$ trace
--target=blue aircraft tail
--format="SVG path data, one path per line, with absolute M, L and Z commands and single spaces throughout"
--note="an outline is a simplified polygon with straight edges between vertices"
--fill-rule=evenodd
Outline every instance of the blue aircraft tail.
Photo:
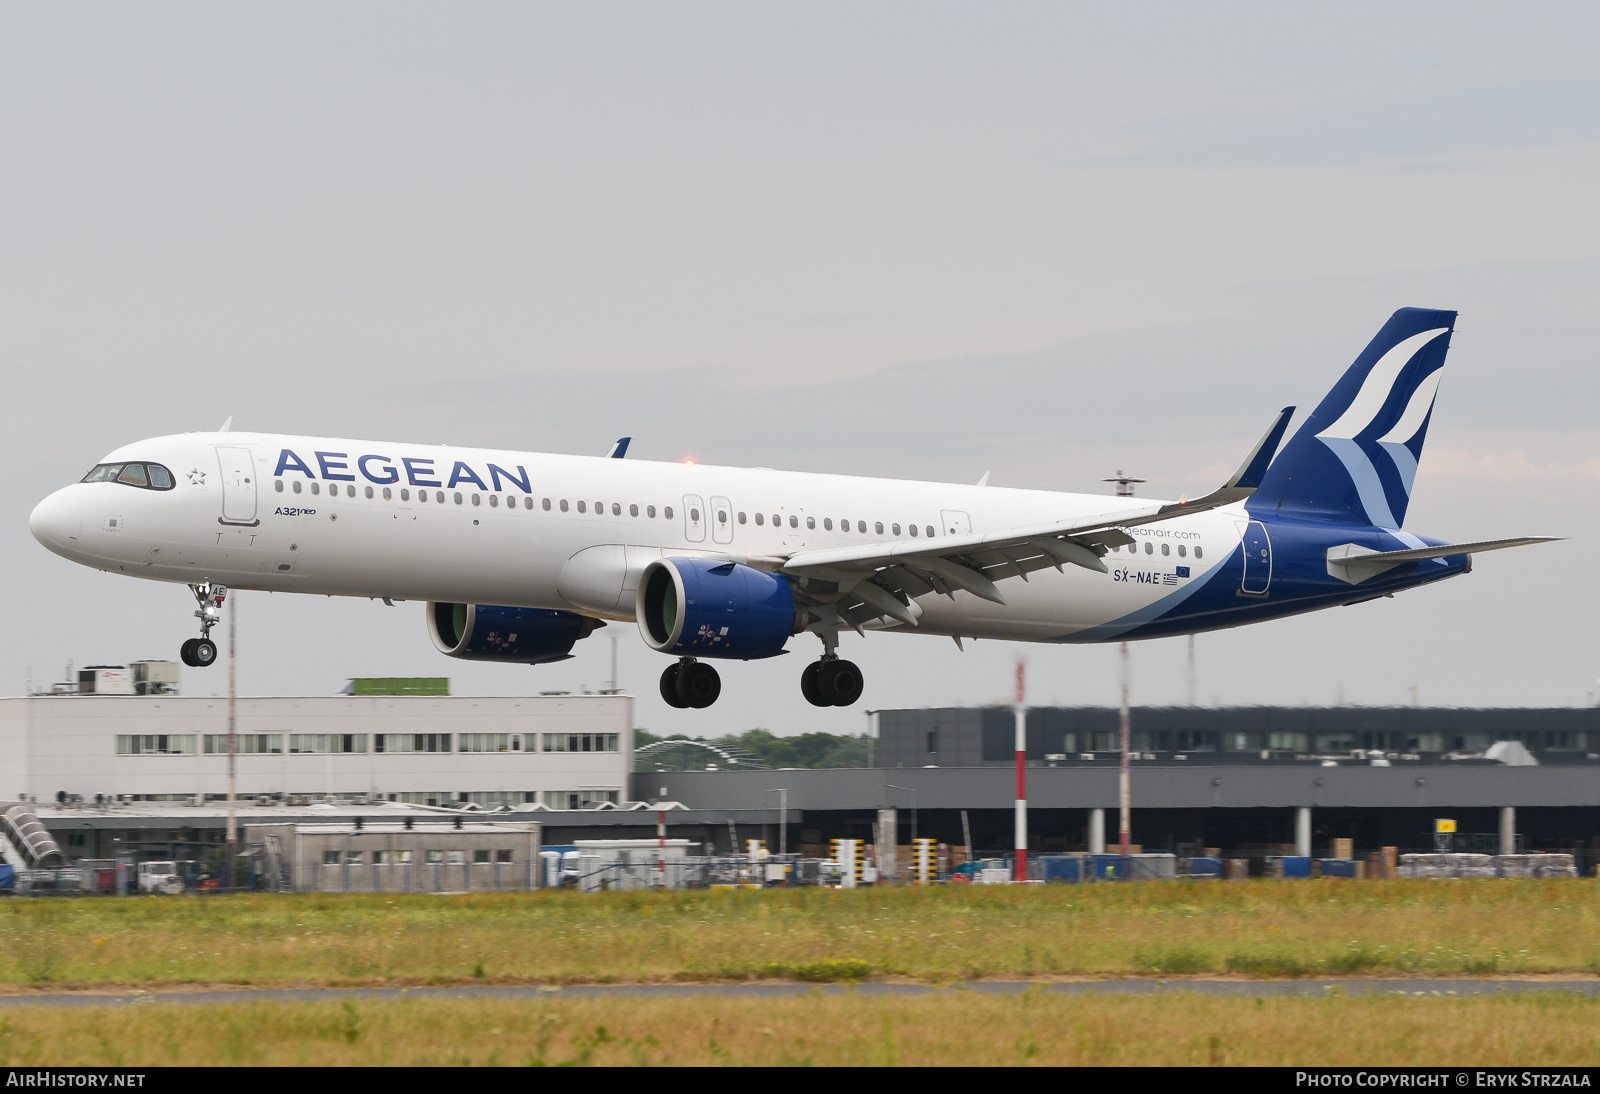
M 1395 313 L 1269 466 L 1257 491 L 1248 499 L 1247 508 L 1256 517 L 1288 514 L 1398 529 L 1403 523 L 1456 316 L 1454 311 L 1405 308 Z

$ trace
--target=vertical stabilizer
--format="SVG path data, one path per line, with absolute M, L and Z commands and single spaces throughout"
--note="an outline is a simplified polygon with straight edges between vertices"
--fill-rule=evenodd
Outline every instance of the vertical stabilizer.
M 1275 459 L 1246 506 L 1253 515 L 1267 517 L 1284 513 L 1398 529 L 1403 523 L 1457 312 L 1405 307 L 1394 314 Z

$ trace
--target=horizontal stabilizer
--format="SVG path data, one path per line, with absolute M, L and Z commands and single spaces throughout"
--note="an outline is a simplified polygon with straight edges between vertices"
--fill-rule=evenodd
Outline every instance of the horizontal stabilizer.
M 1401 564 L 1484 552 L 1531 544 L 1556 541 L 1564 537 L 1536 536 L 1441 545 L 1381 552 L 1356 544 L 1346 544 L 1327 550 L 1327 567 L 1330 574 L 1354 585 Z

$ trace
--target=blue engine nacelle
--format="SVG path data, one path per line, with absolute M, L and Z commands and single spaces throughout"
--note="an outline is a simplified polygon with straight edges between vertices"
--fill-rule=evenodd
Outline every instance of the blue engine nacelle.
M 427 622 L 430 636 L 438 649 L 447 655 L 468 660 L 532 664 L 548 663 L 568 658 L 573 644 L 604 624 L 601 620 L 566 611 L 512 607 L 430 602 L 427 606 Z
M 786 580 L 739 563 L 699 558 L 667 558 L 649 563 L 640 577 L 635 616 L 646 643 L 660 652 L 709 658 L 758 659 L 779 655 L 798 625 L 792 589 Z

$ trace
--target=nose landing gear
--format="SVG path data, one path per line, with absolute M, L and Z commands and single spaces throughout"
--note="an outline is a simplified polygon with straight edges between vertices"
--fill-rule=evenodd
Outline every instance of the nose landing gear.
M 663 699 L 671 706 L 681 709 L 687 708 L 702 709 L 711 706 L 720 695 L 720 677 L 713 666 L 686 657 L 666 668 L 661 677 L 660 689 Z
M 181 647 L 180 656 L 183 663 L 191 667 L 208 667 L 216 662 L 218 654 L 216 645 L 209 637 L 210 631 L 220 620 L 221 606 L 229 593 L 225 586 L 202 582 L 189 585 L 200 606 L 194 614 L 200 621 L 202 637 L 186 640 Z

